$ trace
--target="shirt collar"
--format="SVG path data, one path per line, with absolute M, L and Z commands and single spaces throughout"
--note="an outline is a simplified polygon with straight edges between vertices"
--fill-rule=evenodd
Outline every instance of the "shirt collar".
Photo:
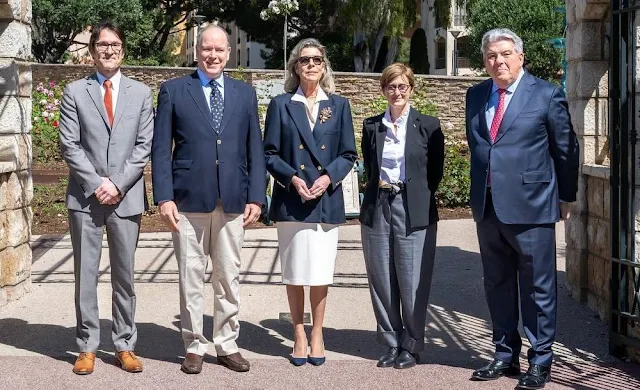
M 120 71 L 119 70 L 116 74 L 109 79 L 112 83 L 112 89 L 117 90 L 119 86 L 122 75 Z M 98 81 L 101 86 L 102 86 L 104 82 L 104 81 L 108 79 L 99 72 L 96 72 Z
M 513 94 L 515 91 L 525 73 L 524 69 L 521 69 L 521 70 L 516 80 L 510 85 L 506 88 L 506 89 L 509 94 Z M 499 89 L 497 85 L 494 83 L 492 83 L 492 87 L 491 94 L 494 94 Z
M 307 102 L 306 96 L 304 94 L 300 86 L 299 85 L 295 93 L 291 99 L 293 101 L 298 101 L 303 103 L 306 104 Z M 326 94 L 323 90 L 322 88 L 318 88 L 318 90 L 316 98 L 316 103 L 320 102 L 321 101 L 329 100 L 328 96 Z
M 407 104 L 407 105 L 404 112 L 397 118 L 395 122 L 392 121 L 391 118 L 390 108 L 388 107 L 384 114 L 383 121 L 384 124 L 390 126 L 397 125 L 401 125 L 405 123 L 408 119 L 408 118 L 410 111 L 410 104 Z
M 209 85 L 209 84 L 212 79 L 208 76 L 200 69 L 198 67 L 197 72 L 198 76 L 202 86 L 204 87 Z M 224 88 L 224 75 L 222 72 L 215 80 L 219 85 L 222 88 Z

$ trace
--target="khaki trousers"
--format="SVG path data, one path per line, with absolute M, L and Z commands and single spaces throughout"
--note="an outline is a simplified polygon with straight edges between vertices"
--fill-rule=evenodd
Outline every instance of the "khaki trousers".
M 243 215 L 225 213 L 220 202 L 212 213 L 180 213 L 180 219 L 178 223 L 179 231 L 172 234 L 175 252 L 178 263 L 180 300 L 181 332 L 186 352 L 204 355 L 207 351 L 208 341 L 203 334 L 203 318 L 205 273 L 209 257 L 212 261 L 212 272 L 211 281 L 214 293 L 213 334 L 212 339 L 217 355 L 224 356 L 238 352 L 236 341 L 239 331 L 238 313 L 239 309 L 239 284 L 240 253 L 244 239 Z

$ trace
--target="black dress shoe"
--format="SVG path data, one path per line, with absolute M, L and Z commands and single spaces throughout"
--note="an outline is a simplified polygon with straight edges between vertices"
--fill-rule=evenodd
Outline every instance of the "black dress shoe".
M 550 376 L 551 368 L 539 365 L 532 364 L 527 371 L 519 380 L 518 384 L 518 388 L 525 389 L 540 389 L 544 388 L 545 384 L 550 381 Z
M 520 367 L 519 362 L 515 362 L 510 364 L 500 360 L 495 359 L 486 366 L 473 372 L 472 379 L 485 381 L 490 380 L 494 380 L 499 378 L 503 376 L 516 376 L 520 375 Z
M 399 354 L 399 351 L 397 347 L 390 347 L 386 353 L 382 356 L 380 358 L 377 363 L 377 367 L 387 368 L 389 367 L 393 367 L 395 363 L 395 361 Z
M 398 369 L 402 369 L 409 368 L 416 366 L 417 362 L 418 362 L 419 358 L 418 354 L 414 354 L 404 350 L 403 349 L 395 360 L 394 368 Z

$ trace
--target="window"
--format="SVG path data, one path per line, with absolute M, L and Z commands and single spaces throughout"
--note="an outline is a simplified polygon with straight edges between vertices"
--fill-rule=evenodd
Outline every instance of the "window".
M 251 48 L 247 47 L 247 56 L 246 65 L 248 69 L 250 66 L 250 49 Z
M 446 41 L 443 37 L 439 37 L 436 42 L 437 48 L 437 56 L 436 60 L 435 69 L 444 69 L 446 66 Z
M 241 53 L 240 49 L 237 49 L 237 67 L 240 67 L 241 65 Z
M 469 59 L 469 55 L 471 51 L 470 43 L 468 36 L 462 36 L 457 39 L 458 57 L 458 68 L 469 68 L 471 67 Z
M 453 25 L 456 26 L 465 26 L 466 24 L 466 20 L 467 16 L 466 11 L 467 4 L 466 0 L 460 5 L 456 4 L 455 3 L 454 14 L 454 21 Z

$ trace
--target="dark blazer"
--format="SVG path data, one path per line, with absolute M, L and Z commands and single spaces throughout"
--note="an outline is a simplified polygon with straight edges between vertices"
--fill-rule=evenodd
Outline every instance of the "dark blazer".
M 575 202 L 578 183 L 579 151 L 577 139 L 570 120 L 567 102 L 560 87 L 525 73 L 515 91 L 502 120 L 495 142 L 491 143 L 485 112 L 492 85 L 491 78 L 470 88 L 466 97 L 466 128 L 471 157 L 471 203 L 474 219 L 479 222 L 483 219 L 487 184 L 487 173 L 490 169 L 493 202 L 496 215 L 501 222 L 507 224 L 543 224 L 554 223 L 559 220 L 559 201 Z
M 218 198 L 222 198 L 224 213 L 243 213 L 248 202 L 266 204 L 266 185 L 264 159 L 258 117 L 256 92 L 249 84 L 224 76 L 224 112 L 219 134 L 214 131 L 210 110 L 197 73 L 167 81 L 160 88 L 152 149 L 152 172 L 154 203 L 174 199 L 179 211 L 207 213 L 215 209 Z
M 331 116 L 324 123 L 317 119 L 312 133 L 307 117 L 306 110 L 303 103 L 291 100 L 293 93 L 286 93 L 273 98 L 268 107 L 266 118 L 264 149 L 267 169 L 275 179 L 277 184 L 273 190 L 270 212 L 271 219 L 277 221 L 292 221 L 336 224 L 345 222 L 345 210 L 341 182 L 352 168 L 357 157 L 350 106 L 348 100 L 335 94 L 329 96 L 329 100 L 319 102 L 319 115 L 326 108 L 331 109 Z M 322 174 L 327 174 L 331 180 L 331 184 L 320 198 L 305 202 L 290 183 L 294 175 L 304 179 L 309 188 Z
M 413 229 L 425 227 L 437 221 L 438 216 L 435 198 L 435 193 L 443 176 L 444 158 L 444 136 L 441 130 L 440 122 L 437 118 L 421 114 L 411 107 L 407 123 L 405 150 L 405 172 L 406 206 L 408 214 L 409 228 Z M 379 211 L 377 204 L 379 190 L 378 186 L 383 150 L 387 129 L 383 123 L 384 113 L 364 120 L 362 139 L 362 150 L 367 181 L 359 219 L 364 225 L 372 227 L 375 213 Z

